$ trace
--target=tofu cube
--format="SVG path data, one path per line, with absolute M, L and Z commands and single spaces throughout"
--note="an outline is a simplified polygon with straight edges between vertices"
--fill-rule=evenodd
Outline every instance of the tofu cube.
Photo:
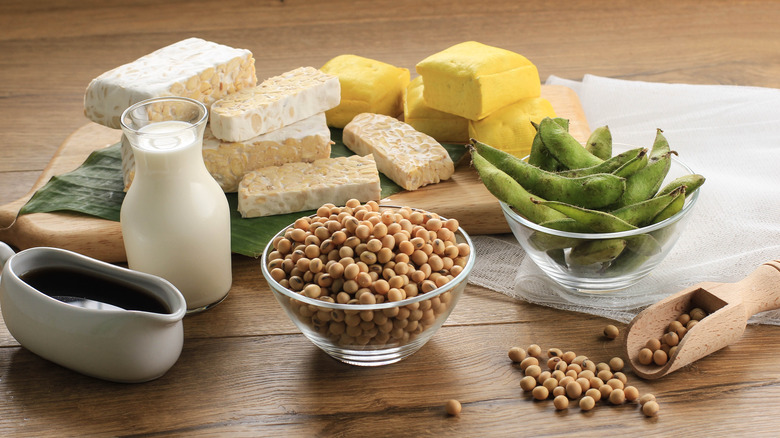
M 423 96 L 423 78 L 419 76 L 412 80 L 407 88 L 404 104 L 404 121 L 416 130 L 429 135 L 439 142 L 446 143 L 465 143 L 469 142 L 468 119 L 431 108 L 425 102 Z
M 367 112 L 381 114 L 395 117 L 403 113 L 403 94 L 410 81 L 409 69 L 396 67 L 386 63 L 371 59 L 349 54 L 335 57 L 321 67 L 323 72 L 337 76 L 341 85 L 341 101 L 338 106 L 326 112 L 328 123 L 330 127 L 343 128 L 356 115 Z
M 538 123 L 546 117 L 557 117 L 550 102 L 546 99 L 537 97 L 522 99 L 515 103 L 502 108 L 492 113 L 488 116 L 478 121 L 469 121 L 468 129 L 470 137 L 521 158 L 525 157 L 530 153 L 531 147 L 536 131 L 531 122 Z
M 541 84 L 536 66 L 523 56 L 511 51 L 486 45 L 473 41 L 469 41 L 455 45 L 428 57 L 416 64 L 416 71 L 422 76 L 425 85 L 423 94 L 426 104 L 432 108 L 472 120 L 479 120 L 499 109 L 521 99 L 540 96 Z

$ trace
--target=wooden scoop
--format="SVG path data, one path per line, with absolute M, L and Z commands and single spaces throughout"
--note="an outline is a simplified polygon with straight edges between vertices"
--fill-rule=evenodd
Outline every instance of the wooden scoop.
M 721 283 L 707 282 L 698 284 L 666 298 L 642 311 L 627 327 L 624 345 L 625 354 L 637 375 L 646 379 L 657 379 L 695 361 L 728 345 L 741 337 L 751 316 L 759 312 L 780 308 L 780 261 L 775 260 L 763 264 L 744 279 L 736 283 Z M 669 324 L 682 314 L 696 307 L 704 310 L 709 314 L 688 331 L 681 340 L 676 351 L 663 366 L 641 364 L 638 359 L 639 350 L 644 347 L 648 340 L 660 338 L 666 331 Z

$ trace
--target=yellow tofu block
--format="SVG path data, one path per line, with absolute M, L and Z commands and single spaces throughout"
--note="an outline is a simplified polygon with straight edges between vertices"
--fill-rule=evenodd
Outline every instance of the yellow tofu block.
M 423 98 L 423 78 L 419 76 L 412 80 L 407 88 L 404 104 L 404 121 L 410 125 L 416 130 L 424 133 L 443 143 L 465 143 L 469 142 L 468 120 L 462 117 L 433 109 L 426 105 Z
M 540 96 L 541 85 L 537 68 L 526 57 L 511 51 L 486 45 L 472 41 L 458 44 L 428 57 L 416 64 L 416 71 L 424 78 L 424 98 L 427 105 L 435 109 L 460 116 L 472 120 L 479 120 L 497 110 L 521 99 Z
M 335 57 L 322 66 L 319 70 L 338 77 L 341 89 L 341 100 L 338 106 L 325 112 L 329 126 L 338 128 L 342 128 L 351 121 L 354 116 L 361 113 L 374 113 L 397 117 L 403 112 L 403 94 L 410 81 L 410 74 L 409 70 L 371 59 L 349 54 Z
M 545 117 L 556 117 L 555 111 L 549 101 L 543 98 L 526 98 L 498 110 L 482 120 L 476 121 L 469 121 L 469 135 L 479 141 L 523 159 L 529 154 L 536 131 L 531 122 L 538 123 Z

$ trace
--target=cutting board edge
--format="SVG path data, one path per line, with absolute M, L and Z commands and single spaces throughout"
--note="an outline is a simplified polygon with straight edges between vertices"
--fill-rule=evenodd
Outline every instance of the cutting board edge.
M 124 246 L 119 223 L 98 218 L 66 212 L 44 213 L 34 213 L 18 216 L 19 211 L 41 186 L 47 183 L 52 176 L 62 174 L 73 170 L 80 166 L 93 151 L 115 144 L 120 139 L 121 131 L 105 127 L 89 121 L 69 135 L 57 149 L 29 191 L 23 196 L 0 207 L 0 240 L 5 242 L 20 250 L 40 246 L 49 246 L 72 250 L 108 262 L 125 262 Z M 77 241 L 86 228 L 96 237 L 85 242 Z M 61 227 L 63 218 L 76 217 L 75 226 Z

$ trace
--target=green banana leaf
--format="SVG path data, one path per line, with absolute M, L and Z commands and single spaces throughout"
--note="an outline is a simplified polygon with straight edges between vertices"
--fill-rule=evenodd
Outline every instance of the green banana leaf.
M 71 172 L 53 177 L 33 195 L 20 211 L 19 215 L 44 212 L 60 212 L 64 211 L 93 216 L 113 221 L 119 221 L 119 213 L 124 196 L 121 163 L 120 145 L 116 144 L 92 153 L 79 168 Z M 234 253 L 257 258 L 262 252 L 269 241 L 276 233 L 302 216 L 313 214 L 314 210 L 264 217 L 243 219 L 237 211 L 237 196 L 234 192 L 226 194 L 231 210 L 231 246 Z M 338 129 L 331 129 L 331 138 L 335 142 L 331 150 L 331 157 L 354 155 L 342 142 L 342 131 Z M 383 198 L 404 190 L 380 172 L 380 179 Z M 465 145 L 444 144 L 453 161 L 457 163 L 466 151 Z
M 124 198 L 120 148 L 119 143 L 109 147 L 93 152 L 80 167 L 75 170 L 65 174 L 53 176 L 44 186 L 40 188 L 20 210 L 19 215 L 30 213 L 65 211 L 81 213 L 114 221 L 119 221 L 119 209 Z

